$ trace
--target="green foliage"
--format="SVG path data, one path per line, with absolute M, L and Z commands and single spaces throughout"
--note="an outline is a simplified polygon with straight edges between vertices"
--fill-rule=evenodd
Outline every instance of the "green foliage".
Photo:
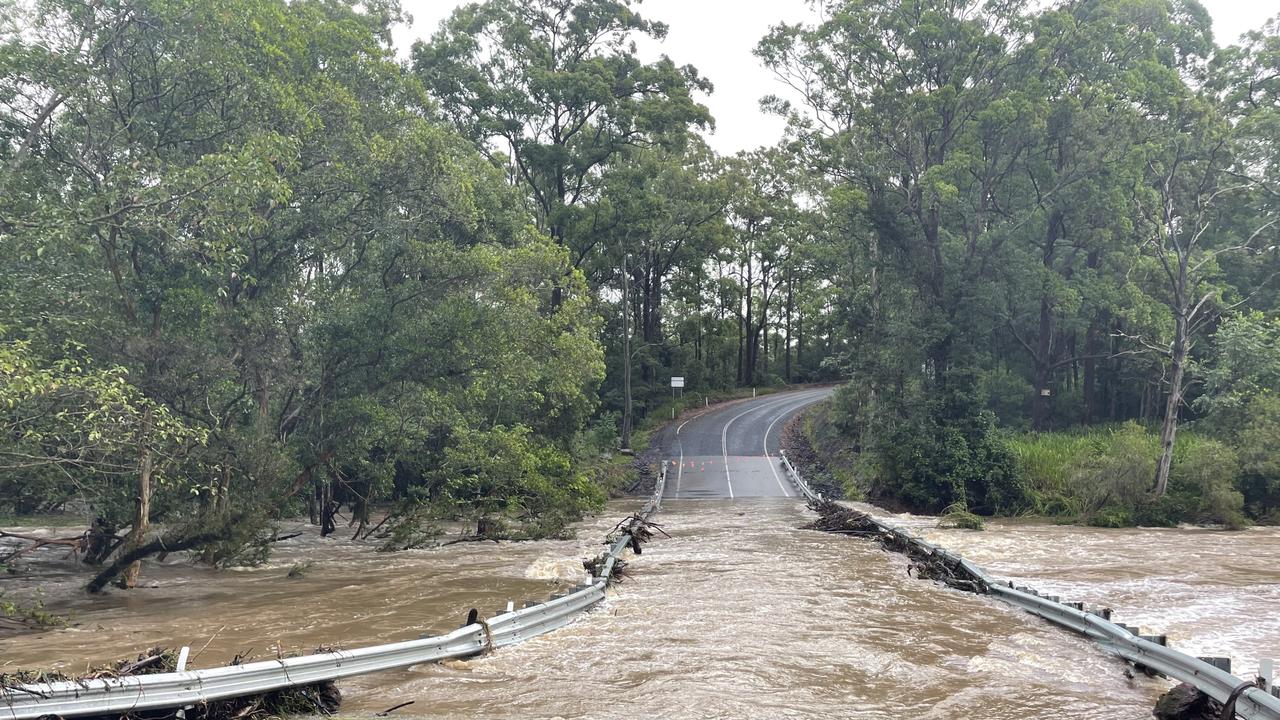
M 1225 438 L 1230 438 L 1244 431 L 1255 415 L 1251 406 L 1260 396 L 1280 396 L 1280 317 L 1269 319 L 1261 313 L 1253 312 L 1235 316 L 1222 323 L 1213 336 L 1214 356 L 1204 369 L 1204 392 L 1196 401 L 1198 409 L 1206 413 L 1206 425 Z
M 962 503 L 954 503 L 943 510 L 939 519 L 937 527 L 947 529 L 963 529 L 981 531 L 986 528 L 982 518 L 968 511 Z
M 584 275 L 570 271 L 569 250 L 536 228 L 521 196 L 477 145 L 439 122 L 419 80 L 394 58 L 389 25 L 400 18 L 394 3 L 257 0 L 203 2 L 50 0 L 18 4 L 0 27 L 0 184 L 0 382 L 0 503 L 25 513 L 80 501 L 119 528 L 129 523 L 150 468 L 150 520 L 194 532 L 240 518 L 228 536 L 204 549 L 204 559 L 223 563 L 260 562 L 279 516 L 342 502 L 364 520 L 372 503 L 423 497 L 458 515 L 499 514 L 534 528 L 542 515 L 561 526 L 600 499 L 568 451 L 594 412 L 604 367 L 597 320 Z M 486 441 L 500 447 L 488 458 L 480 451 Z
M 1280 516 L 1280 395 L 1270 393 L 1254 398 L 1247 407 L 1249 420 L 1234 440 L 1240 468 L 1240 490 L 1249 513 L 1253 517 L 1274 523 Z
M 1113 428 L 1077 433 L 1028 434 L 1011 437 L 1009 443 L 1017 458 L 1019 468 L 1035 499 L 1034 513 L 1052 516 L 1083 519 L 1089 523 L 1106 527 L 1144 526 L 1171 526 L 1186 522 L 1219 524 L 1236 529 L 1247 523 L 1240 486 L 1245 478 L 1234 449 L 1221 442 L 1189 431 L 1180 434 L 1174 457 L 1168 493 L 1157 498 L 1149 493 L 1159 441 L 1155 433 L 1135 423 L 1126 423 Z
M 512 428 L 502 427 L 456 434 L 438 471 L 442 489 L 442 499 L 475 520 L 479 528 L 503 516 L 537 524 L 537 533 L 556 534 L 585 511 L 597 508 L 603 501 L 602 491 L 583 474 L 574 472 L 569 456 L 565 452 L 531 437 L 529 428 L 519 426 Z
M 30 602 L 22 602 L 7 597 L 0 592 L 0 618 L 9 620 L 36 628 L 51 628 L 66 627 L 69 618 L 48 612 L 44 608 L 43 602 L 38 599 Z
M 1007 428 L 1044 430 L 1107 422 L 1163 420 L 1172 438 L 1207 359 L 1197 344 L 1237 305 L 1275 310 L 1276 186 L 1278 95 L 1275 21 L 1229 50 L 1214 47 L 1207 14 L 1196 4 L 1108 0 L 1044 5 L 1020 2 L 975 6 L 930 0 L 909 5 L 893 0 L 841 0 L 818 7 L 816 23 L 778 25 L 756 46 L 757 57 L 800 92 L 801 105 L 770 97 L 765 105 L 787 118 L 796 153 L 815 175 L 822 230 L 813 236 L 833 288 L 839 336 L 850 341 L 830 362 L 855 378 L 837 400 L 843 431 L 878 478 L 875 493 L 910 506 L 938 510 L 954 501 L 1073 514 L 1099 513 L 1110 502 L 1150 510 L 1154 519 L 1207 517 L 1234 525 L 1232 500 L 1219 479 L 1196 481 L 1196 502 L 1165 509 L 1136 499 L 1153 483 L 1164 494 L 1167 464 L 1160 445 L 1115 438 L 1150 457 L 1028 455 L 1037 493 L 1023 493 L 997 436 L 988 441 L 983 412 L 994 412 Z M 1207 398 L 1195 410 L 1222 404 L 1208 371 Z M 982 500 L 984 484 L 1010 490 L 1000 499 Z M 1107 522 L 1138 522 L 1118 511 Z
M 880 474 L 873 483 L 871 497 L 889 499 L 914 511 L 936 513 L 957 504 L 981 515 L 1018 514 L 1029 504 L 1028 492 L 1017 470 L 1015 457 L 996 428 L 994 414 L 976 409 L 972 398 L 957 393 L 946 399 L 924 403 L 922 411 L 885 433 L 874 449 L 878 457 Z
M 129 478 L 136 470 L 138 456 L 146 446 L 158 457 L 156 481 L 162 485 L 182 482 L 181 492 L 191 486 L 186 478 L 169 479 L 163 469 L 207 441 L 207 430 L 184 423 L 168 408 L 145 397 L 122 367 L 97 368 L 81 347 L 72 346 L 58 359 L 39 358 L 30 340 L 5 338 L 4 328 L 0 327 L 0 433 L 5 439 L 0 450 L 0 509 L 21 514 L 54 510 L 75 497 L 87 501 L 99 514 L 116 524 L 129 521 Z

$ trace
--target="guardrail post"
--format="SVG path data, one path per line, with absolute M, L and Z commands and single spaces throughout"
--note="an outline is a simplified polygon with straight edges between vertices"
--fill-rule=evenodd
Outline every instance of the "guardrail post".
M 1272 659 L 1261 659 L 1259 663 L 1258 677 L 1262 682 L 1261 687 L 1266 690 L 1275 691 L 1274 676 L 1274 663 Z
M 1231 672 L 1231 662 L 1230 658 L 1222 657 L 1199 657 L 1200 660 L 1224 672 L 1229 673 Z
M 184 646 L 180 649 L 175 670 L 178 672 L 184 672 L 187 664 L 190 652 L 190 648 L 188 646 Z

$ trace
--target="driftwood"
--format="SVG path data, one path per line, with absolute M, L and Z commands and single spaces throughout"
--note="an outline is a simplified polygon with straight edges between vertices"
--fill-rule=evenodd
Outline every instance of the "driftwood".
M 653 538 L 655 531 L 666 537 L 670 537 L 660 526 L 637 514 L 633 514 L 619 522 L 604 543 L 611 546 L 624 534 L 630 537 L 629 546 L 637 556 L 642 553 L 642 546 Z M 598 577 L 610 557 L 607 552 L 583 561 L 583 567 L 594 577 Z M 628 562 L 618 558 L 614 563 L 609 579 L 610 583 L 620 583 L 630 576 L 627 572 Z
M 31 544 L 18 548 L 12 552 L 0 558 L 0 562 L 7 562 L 15 559 L 22 555 L 44 547 L 66 547 L 71 556 L 81 552 L 89 535 L 87 531 L 78 536 L 66 538 L 45 538 L 4 531 L 0 531 L 0 538 L 9 538 L 26 541 Z
M 988 590 L 986 583 L 971 572 L 955 558 L 946 556 L 929 549 L 907 534 L 878 524 L 867 514 L 829 500 L 810 502 L 810 508 L 819 514 L 818 519 L 804 527 L 810 529 L 871 539 L 877 541 L 883 548 L 906 555 L 909 560 L 907 571 L 912 577 L 937 581 L 956 589 L 979 594 L 986 594 Z
M 180 530 L 155 539 L 121 554 L 106 568 L 93 578 L 87 586 L 87 590 L 91 593 L 101 592 L 105 587 L 135 561 L 163 552 L 172 552 L 185 550 L 215 542 L 226 537 L 230 529 L 243 520 L 243 515 L 236 515 L 219 525 L 190 534 Z

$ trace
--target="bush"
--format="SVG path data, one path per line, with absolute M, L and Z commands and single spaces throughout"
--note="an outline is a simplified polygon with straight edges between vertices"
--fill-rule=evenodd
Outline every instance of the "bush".
M 874 489 L 874 497 L 893 499 L 913 511 L 936 513 L 958 502 L 979 515 L 1017 514 L 1028 507 L 1031 499 L 1017 472 L 1016 459 L 995 428 L 995 418 L 992 413 L 984 411 L 970 417 L 950 418 L 931 416 L 914 423 L 901 425 L 885 438 L 878 449 L 881 473 Z
M 1154 478 L 1159 439 L 1134 422 L 1128 422 L 1111 431 L 1089 436 L 1088 453 L 1072 476 L 1072 492 L 1082 498 L 1087 516 L 1097 514 L 1111 506 L 1126 509 L 1129 517 L 1145 498 Z M 1108 522 L 1118 522 L 1121 512 L 1108 512 Z
M 1172 469 L 1169 492 L 1164 499 L 1171 499 L 1181 504 L 1175 506 L 1181 518 L 1204 523 L 1217 523 L 1232 529 L 1239 529 L 1248 524 L 1243 512 L 1244 497 L 1236 487 L 1236 479 L 1239 474 L 1239 461 L 1234 450 L 1222 442 L 1201 438 L 1189 434 L 1179 444 Z
M 965 529 L 979 531 L 985 530 L 984 520 L 978 516 L 970 512 L 961 504 L 955 503 L 944 510 L 942 516 L 937 523 L 937 527 L 945 529 Z
M 1254 398 L 1249 405 L 1248 421 L 1240 432 L 1236 445 L 1239 465 L 1239 485 L 1243 501 L 1251 516 L 1263 520 L 1272 517 L 1280 519 L 1280 395 L 1268 393 Z

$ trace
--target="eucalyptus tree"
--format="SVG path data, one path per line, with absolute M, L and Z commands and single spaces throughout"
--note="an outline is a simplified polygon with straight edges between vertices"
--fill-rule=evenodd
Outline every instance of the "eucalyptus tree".
M 1234 128 L 1218 113 L 1215 105 L 1200 93 L 1189 93 L 1177 99 L 1167 119 L 1170 132 L 1155 146 L 1148 162 L 1148 184 L 1138 196 L 1144 253 L 1151 261 L 1152 292 L 1167 306 L 1171 326 L 1159 341 L 1145 340 L 1168 364 L 1165 405 L 1160 437 L 1161 451 L 1152 488 L 1154 494 L 1161 497 L 1167 488 L 1192 352 L 1198 338 L 1216 324 L 1221 315 L 1246 303 L 1253 289 L 1243 288 L 1244 300 L 1223 276 L 1219 259 L 1227 254 L 1261 254 L 1273 245 L 1280 216 L 1257 212 L 1256 187 L 1235 157 Z
M 777 311 L 779 290 L 786 280 L 784 269 L 791 252 L 791 242 L 796 236 L 801 212 L 798 205 L 796 171 L 791 156 L 781 148 L 767 148 L 737 155 L 733 160 L 733 171 L 737 175 L 735 191 L 728 206 L 728 220 L 732 230 L 732 243 L 723 253 L 731 267 L 739 298 L 735 308 L 739 325 L 738 383 L 745 386 L 753 386 L 757 383 L 762 359 L 767 363 L 767 355 L 761 356 L 762 342 L 767 344 L 771 310 Z
M 710 114 L 694 99 L 694 92 L 710 92 L 711 86 L 690 66 L 678 66 L 666 57 L 647 64 L 637 57 L 636 38 L 663 39 L 667 26 L 640 16 L 628 0 L 488 0 L 458 7 L 429 41 L 414 44 L 412 65 L 449 120 L 484 149 L 508 154 L 513 178 L 528 194 L 541 229 L 570 250 L 570 267 L 581 267 L 595 254 L 604 252 L 601 233 L 574 231 L 590 223 L 591 207 L 601 194 L 601 176 L 626 151 L 679 141 L 688 128 L 710 126 Z
M 674 367 L 674 348 L 682 339 L 673 336 L 665 321 L 664 306 L 669 303 L 667 283 L 674 275 L 701 274 L 703 264 L 723 246 L 727 232 L 725 213 L 731 197 L 723 162 L 700 140 L 692 137 L 680 150 L 656 148 L 636 149 L 624 154 L 604 178 L 600 204 L 592 219 L 593 231 L 601 234 L 604 251 L 593 261 L 589 274 L 594 277 L 609 277 L 620 292 L 623 332 L 621 356 L 623 392 L 622 441 L 627 448 L 632 417 L 632 367 L 634 358 L 643 358 L 642 377 L 652 395 L 655 390 L 652 384 L 659 366 L 683 373 L 684 369 Z M 639 344 L 632 348 L 632 329 Z
M 1000 249 L 1001 234 L 986 232 L 998 214 L 996 185 L 1013 171 L 1024 145 L 984 142 L 1019 110 L 999 98 L 1018 55 L 1012 51 L 1023 31 L 1022 5 L 1012 1 L 996 5 L 939 1 L 903 3 L 892 0 L 848 0 L 824 6 L 820 22 L 813 26 L 778 26 L 757 46 L 757 55 L 781 78 L 795 87 L 806 106 L 798 110 L 774 100 L 772 106 L 789 114 L 799 132 L 820 135 L 820 147 L 835 147 L 833 174 L 865 192 L 882 219 L 876 229 L 880 250 L 900 254 L 907 281 L 913 284 L 920 307 L 913 324 L 929 380 L 943 387 L 968 320 L 981 317 L 970 310 L 968 287 L 985 272 Z

